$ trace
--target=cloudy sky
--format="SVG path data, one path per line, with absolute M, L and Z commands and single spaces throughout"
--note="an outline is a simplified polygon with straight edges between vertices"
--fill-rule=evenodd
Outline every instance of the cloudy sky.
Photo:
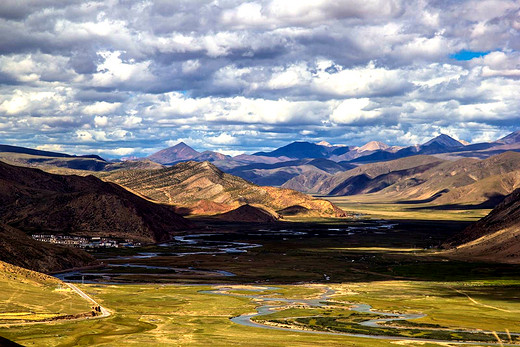
M 518 1 L 459 0 L 415 1 L 385 0 L 256 0 L 252 1 L 218 0 L 135 1 L 129 0 L 1 0 L 0 5 L 0 143 L 67 152 L 75 154 L 96 153 L 110 158 L 133 155 L 142 156 L 183 141 L 198 150 L 218 150 L 234 154 L 278 147 L 296 140 L 318 141 L 325 140 L 335 144 L 359 145 L 370 140 L 378 140 L 397 145 L 420 143 L 442 132 L 472 142 L 494 140 L 520 128 L 520 5 Z

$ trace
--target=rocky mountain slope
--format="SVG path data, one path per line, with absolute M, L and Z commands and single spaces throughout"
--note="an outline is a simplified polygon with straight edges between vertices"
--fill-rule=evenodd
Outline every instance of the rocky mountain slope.
M 173 212 L 171 207 L 159 205 L 137 196 L 115 184 L 102 181 L 95 177 L 63 176 L 46 173 L 40 170 L 13 166 L 0 162 L 0 221 L 23 230 L 42 230 L 80 235 L 105 236 L 128 238 L 149 242 L 166 240 L 170 238 L 170 233 L 190 227 L 190 223 Z
M 312 173 L 325 175 L 332 174 L 355 168 L 355 165 L 343 162 L 339 163 L 329 160 L 321 158 L 322 159 L 306 159 L 286 161 L 272 164 L 262 163 L 252 163 L 247 165 L 243 165 L 229 170 L 223 170 L 228 173 L 245 179 L 258 185 L 281 186 L 289 180 L 294 177 L 304 173 L 308 175 Z
M 326 200 L 316 199 L 293 190 L 258 186 L 238 177 L 223 172 L 209 162 L 184 162 L 161 170 L 140 170 L 115 172 L 105 177 L 106 181 L 112 181 L 155 201 L 176 206 L 179 211 L 183 211 L 188 214 L 212 214 L 229 211 L 246 204 L 257 205 L 266 209 L 275 211 L 295 205 L 301 205 L 323 216 L 342 216 L 344 212 Z
M 338 173 L 333 175 L 317 177 L 305 175 L 298 176 L 285 183 L 282 187 L 292 189 L 296 189 L 311 193 L 316 193 L 326 195 L 346 195 L 345 190 L 340 187 L 349 185 L 348 180 L 355 181 L 373 179 L 389 173 L 410 169 L 423 166 L 435 166 L 443 162 L 443 160 L 429 156 L 415 156 L 415 157 L 399 159 L 394 161 L 389 161 L 363 165 L 347 171 Z
M 182 160 L 189 160 L 195 157 L 200 154 L 200 153 L 184 143 L 185 142 L 181 142 L 176 145 L 159 151 L 147 157 L 150 160 L 160 164 L 170 164 Z
M 384 162 L 362 165 L 355 169 L 333 175 L 317 177 L 303 174 L 292 179 L 283 186 L 290 188 L 326 195 L 337 195 L 376 194 L 387 200 L 408 200 L 433 202 L 437 204 L 480 204 L 484 207 L 493 207 L 520 185 L 520 153 L 512 152 L 506 152 L 483 160 L 466 158 L 455 161 L 447 161 L 431 156 L 417 156 Z
M 517 189 L 507 197 L 487 216 L 470 226 L 461 233 L 445 243 L 444 247 L 449 248 L 446 254 L 454 257 L 511 263 L 520 263 L 520 189 Z

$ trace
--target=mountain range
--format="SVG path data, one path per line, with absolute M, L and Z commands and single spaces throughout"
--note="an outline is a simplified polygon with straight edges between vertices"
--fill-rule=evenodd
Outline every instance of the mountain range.
M 391 146 L 378 141 L 371 141 L 362 146 L 332 145 L 324 141 L 313 143 L 301 141 L 294 142 L 269 152 L 259 152 L 252 154 L 243 154 L 232 157 L 221 153 L 210 151 L 199 152 L 182 142 L 174 146 L 163 149 L 145 158 L 133 158 L 123 161 L 108 161 L 96 155 L 77 156 L 66 154 L 5 145 L 0 145 L 0 160 L 14 165 L 40 167 L 50 171 L 59 168 L 93 171 L 112 171 L 121 169 L 156 168 L 173 165 L 183 161 L 208 161 L 225 171 L 260 184 L 280 186 L 298 174 L 314 171 L 314 175 L 325 173 L 335 173 L 324 169 L 320 163 L 327 161 L 329 167 L 334 162 L 347 169 L 364 164 L 387 161 L 419 155 L 431 155 L 448 160 L 467 158 L 484 159 L 508 151 L 520 151 L 520 130 L 493 142 L 470 144 L 442 134 L 422 144 L 407 147 Z M 273 171 L 283 166 L 289 169 Z M 317 167 L 309 171 L 309 165 Z M 319 159 L 319 162 L 311 162 L 312 159 Z M 275 165 L 268 168 L 263 164 Z
M 482 207 L 493 207 L 507 195 L 520 186 L 520 153 L 514 152 L 506 152 L 482 160 L 466 158 L 453 161 L 444 160 L 434 156 L 421 155 L 389 161 L 363 165 L 350 170 L 333 174 L 324 174 L 317 176 L 313 174 L 305 173 L 295 177 L 285 183 L 282 187 L 323 195 L 332 195 L 339 196 L 365 194 L 375 194 L 386 200 L 398 201 L 403 200 L 411 200 L 419 202 L 433 202 L 437 204 L 482 204 Z
M 372 194 L 383 200 L 404 204 L 425 202 L 438 205 L 469 205 L 481 207 L 496 207 L 491 214 L 444 244 L 452 256 L 516 262 L 520 259 L 517 239 L 520 215 L 520 179 L 520 132 L 515 132 L 494 142 L 469 145 L 443 134 L 421 145 L 400 148 L 373 141 L 359 147 L 336 146 L 323 142 L 318 143 L 296 142 L 272 151 L 232 157 L 214 152 L 199 152 L 182 143 L 138 160 L 109 162 L 97 156 L 78 156 L 11 146 L 0 146 L 0 260 L 31 269 L 48 272 L 95 263 L 92 257 L 81 251 L 40 244 L 28 237 L 25 232 L 42 232 L 126 238 L 147 242 L 158 242 L 170 239 L 173 234 L 193 227 L 193 223 L 179 215 L 203 215 L 223 221 L 269 223 L 294 216 L 321 217 L 344 217 L 346 213 L 327 200 L 312 197 L 301 192 L 325 195 L 342 195 Z M 23 166 L 37 166 L 49 171 L 64 171 L 65 176 Z
M 228 212 L 245 204 L 257 206 L 269 211 L 274 212 L 296 205 L 301 206 L 306 209 L 309 213 L 321 216 L 343 216 L 344 212 L 326 200 L 316 199 L 297 191 L 266 186 L 259 186 L 231 174 L 225 173 L 209 162 L 201 162 L 190 161 L 180 163 L 168 168 L 157 170 L 149 170 L 115 171 L 102 177 L 105 180 L 114 182 L 157 202 L 175 205 L 179 211 L 189 214 L 211 214 Z

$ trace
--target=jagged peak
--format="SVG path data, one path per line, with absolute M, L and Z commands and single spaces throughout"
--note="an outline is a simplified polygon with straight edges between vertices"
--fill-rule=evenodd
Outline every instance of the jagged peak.
M 464 146 L 461 142 L 448 135 L 444 134 L 441 134 L 436 137 L 423 144 L 422 146 L 428 146 L 433 144 L 436 143 L 446 147 L 460 147 Z

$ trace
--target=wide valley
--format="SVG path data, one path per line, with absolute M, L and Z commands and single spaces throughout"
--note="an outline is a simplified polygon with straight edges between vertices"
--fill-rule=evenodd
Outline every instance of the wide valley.
M 74 284 L 111 314 L 101 319 L 54 320 L 29 325 L 14 325 L 0 316 L 0 335 L 23 345 L 56 346 L 133 344 L 148 345 L 233 345 L 266 346 L 304 345 L 353 346 L 387 346 L 401 344 L 414 346 L 447 345 L 507 345 L 520 343 L 518 316 L 520 312 L 520 265 L 468 262 L 448 258 L 437 251 L 440 243 L 469 224 L 471 218 L 440 219 L 436 221 L 415 219 L 382 219 L 374 212 L 349 219 L 325 219 L 302 223 L 296 221 L 262 225 L 197 220 L 201 233 L 176 236 L 172 241 L 134 248 L 99 249 L 92 253 L 103 262 L 101 266 L 55 274 L 61 280 Z M 469 211 L 472 216 L 487 211 Z

